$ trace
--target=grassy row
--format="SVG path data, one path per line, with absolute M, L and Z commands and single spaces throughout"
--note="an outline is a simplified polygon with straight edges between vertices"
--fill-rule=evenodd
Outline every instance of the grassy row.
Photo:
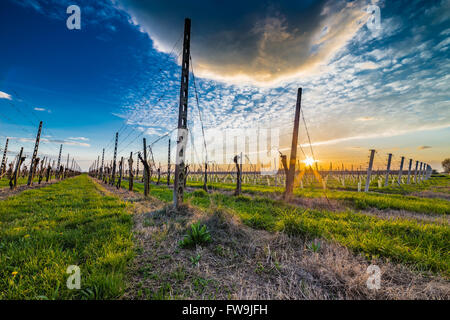
M 247 196 L 234 197 L 218 193 L 209 194 L 201 190 L 186 194 L 186 199 L 193 205 L 205 209 L 213 207 L 224 210 L 230 211 L 239 216 L 244 223 L 254 228 L 263 229 L 271 231 L 281 231 L 291 234 L 304 234 L 309 236 L 320 237 L 335 241 L 356 251 L 364 253 L 368 258 L 377 257 L 382 257 L 411 265 L 420 270 L 430 270 L 439 272 L 446 276 L 450 276 L 450 230 L 448 226 L 436 224 L 423 224 L 406 219 L 388 220 L 361 214 L 352 211 L 340 212 L 332 212 L 324 210 L 307 210 L 289 205 L 282 202 L 260 197 L 251 198 Z M 169 203 L 172 199 L 172 190 L 161 184 L 160 186 L 151 186 L 150 194 Z M 143 192 L 142 184 L 135 184 L 135 191 Z
M 305 188 L 303 189 L 297 188 L 293 191 L 295 196 L 311 198 L 315 198 L 327 196 L 330 199 L 344 201 L 356 209 L 366 209 L 370 208 L 403 210 L 428 214 L 441 214 L 443 215 L 450 214 L 450 202 L 446 200 L 437 198 L 426 198 L 396 194 L 379 193 L 371 192 L 367 193 L 350 191 L 328 190 L 325 192 L 319 188 Z M 276 193 L 281 195 L 284 191 L 284 187 L 265 186 L 257 185 L 242 185 L 242 191 L 246 193 L 265 195 Z M 212 189 L 225 190 L 235 190 L 235 184 L 215 183 L 211 183 L 210 186 Z M 204 185 L 199 182 L 188 182 L 187 186 L 200 187 Z
M 17 186 L 24 185 L 26 185 L 28 181 L 28 176 L 24 177 L 18 177 L 17 182 Z M 7 177 L 2 177 L 4 178 L 0 179 L 0 188 L 3 188 L 8 187 L 9 189 L 9 179 L 5 178 Z M 38 182 L 39 177 L 35 177 L 37 176 L 33 177 L 33 182 Z M 43 181 L 45 181 L 46 180 L 44 176 Z
M 113 196 L 102 196 L 93 182 L 85 174 L 43 188 L 26 191 L 16 196 L 0 201 L 0 299 L 77 299 L 81 298 L 94 299 L 108 299 L 120 296 L 124 286 L 124 274 L 127 263 L 133 257 L 133 245 L 131 236 L 132 220 L 125 203 Z M 66 286 L 67 277 L 66 270 L 69 265 L 78 265 L 81 270 L 81 290 L 69 290 Z

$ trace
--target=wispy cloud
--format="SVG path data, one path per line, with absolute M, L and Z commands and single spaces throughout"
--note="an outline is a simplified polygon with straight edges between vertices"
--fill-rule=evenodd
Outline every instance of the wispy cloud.
M 12 99 L 11 95 L 4 92 L 0 91 L 0 99 L 3 99 L 12 100 Z
M 43 138 L 39 141 L 46 143 L 51 143 L 68 145 L 75 146 L 86 147 L 90 147 L 90 144 L 76 141 L 59 139 L 53 139 Z M 35 138 L 17 137 L 11 137 L 8 139 L 13 140 L 15 140 L 21 142 L 29 142 L 33 143 L 35 142 Z
M 50 110 L 43 108 L 39 107 L 35 107 L 34 110 L 40 112 L 46 112 L 51 113 L 51 110 Z
M 91 139 L 84 137 L 70 137 L 66 139 L 71 140 L 77 140 L 84 141 L 88 141 Z

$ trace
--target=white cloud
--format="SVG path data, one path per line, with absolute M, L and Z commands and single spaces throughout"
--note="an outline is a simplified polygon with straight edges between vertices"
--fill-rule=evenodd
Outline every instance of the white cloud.
M 91 139 L 84 137 L 69 137 L 68 140 L 77 140 L 84 141 L 88 141 Z
M 11 95 L 8 94 L 4 92 L 0 91 L 0 99 L 3 99 L 12 100 L 12 99 Z

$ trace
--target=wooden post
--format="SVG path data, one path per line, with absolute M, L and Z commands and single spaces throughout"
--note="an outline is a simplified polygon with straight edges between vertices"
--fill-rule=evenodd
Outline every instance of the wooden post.
M 290 159 L 288 176 L 286 178 L 286 182 L 285 199 L 287 200 L 291 197 L 293 192 L 294 182 L 296 163 L 296 158 L 298 143 L 298 137 L 299 121 L 301 109 L 302 88 L 299 88 L 298 90 L 296 107 L 294 121 L 294 126 L 292 139 Z
M 16 188 L 17 184 L 17 177 L 19 174 L 22 163 L 25 159 L 25 157 L 22 157 L 23 152 L 23 148 L 22 146 L 18 156 L 15 171 L 14 169 L 14 173 L 9 183 L 11 189 L 12 189 Z
M 389 153 L 388 155 L 388 159 L 385 180 L 384 186 L 387 187 L 389 182 L 389 176 L 391 163 L 392 157 L 392 153 Z
M 190 41 L 191 20 L 186 17 L 184 28 L 183 53 L 182 58 L 182 63 L 181 82 L 180 91 L 179 108 L 177 149 L 174 186 L 173 193 L 173 198 L 174 206 L 177 210 L 181 206 L 183 202 L 186 176 L 185 159 L 187 140 L 187 122 L 188 100 L 189 76 Z
M 117 189 L 120 189 L 122 180 L 123 172 L 123 158 L 122 156 L 119 164 L 119 175 L 118 182 L 116 186 Z
M 129 191 L 133 191 L 134 174 L 133 173 L 133 154 L 131 151 L 130 156 L 130 157 L 128 161 L 129 167 Z
M 161 170 L 159 166 L 157 169 L 157 185 L 161 184 L 160 183 L 160 176 Z
M 404 158 L 402 155 L 401 160 L 399 171 L 398 178 L 398 182 L 399 186 L 401 184 L 401 180 L 403 167 L 405 156 Z
M 34 164 L 38 151 L 39 144 L 42 127 L 43 122 L 41 120 L 40 122 L 37 135 L 36 138 L 35 145 L 32 157 L 30 166 L 30 170 L 29 174 L 28 181 L 27 185 L 30 186 L 32 185 L 33 174 L 35 169 Z
M 45 167 L 46 162 L 46 158 L 45 156 L 43 161 L 41 161 L 40 171 L 39 169 L 39 175 L 38 184 L 41 184 L 41 182 L 43 178 L 43 173 L 44 173 L 43 171 Z
M 207 191 L 207 186 L 208 176 L 207 174 L 208 166 L 207 162 L 205 162 L 204 167 L 204 177 L 203 190 Z
M 144 178 L 144 195 L 147 196 L 148 196 L 149 192 L 149 176 L 150 178 L 149 172 L 149 168 L 150 170 L 147 160 L 147 151 L 146 138 L 143 138 L 143 146 L 144 160 L 143 158 L 144 172 L 143 174 Z
M 52 167 L 50 163 L 50 162 L 49 160 L 47 169 L 46 174 L 46 182 L 49 182 L 50 177 L 52 173 L 51 170 L 52 172 Z M 53 166 L 54 164 L 54 159 L 53 161 Z
M 367 171 L 367 175 L 365 187 L 365 192 L 367 192 L 369 191 L 370 181 L 372 170 L 374 158 L 375 152 L 375 150 L 373 149 L 369 151 L 371 152 L 370 155 L 369 166 Z
M 237 174 L 235 194 L 237 196 L 241 194 L 241 168 L 238 162 L 238 158 L 239 158 L 236 154 L 233 159 L 234 162 L 236 166 Z

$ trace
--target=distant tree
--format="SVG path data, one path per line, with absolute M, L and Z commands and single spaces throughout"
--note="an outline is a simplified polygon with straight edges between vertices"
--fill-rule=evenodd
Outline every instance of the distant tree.
M 442 163 L 443 169 L 444 167 L 444 172 L 449 173 L 450 173 L 450 158 L 445 159 Z

